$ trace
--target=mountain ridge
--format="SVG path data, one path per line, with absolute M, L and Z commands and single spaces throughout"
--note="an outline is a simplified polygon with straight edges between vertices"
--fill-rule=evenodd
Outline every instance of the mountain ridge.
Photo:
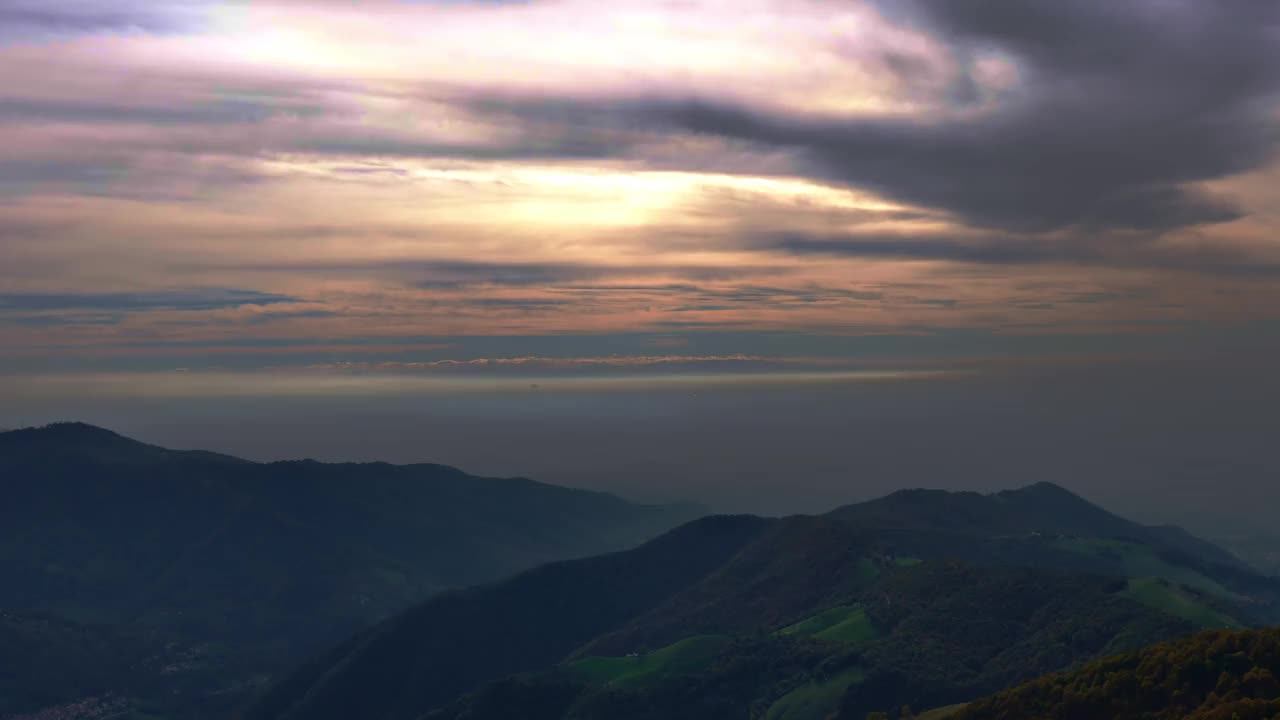
M 696 503 L 635 503 L 609 492 L 548 483 L 523 476 L 494 477 L 473 475 L 455 466 L 430 462 L 396 463 L 381 461 L 323 461 L 312 458 L 291 458 L 262 461 L 251 460 L 228 454 L 196 449 L 174 449 L 140 441 L 103 427 L 78 421 L 58 421 L 43 425 L 0 430 L 0 451 L 6 450 L 6 443 L 35 440 L 41 443 L 60 442 L 75 442 L 75 446 L 59 446 L 60 451 L 82 451 L 103 445 L 147 451 L 173 457 L 198 458 L 267 467 L 313 467 L 429 470 L 477 480 L 531 484 L 542 487 L 617 499 L 632 505 L 643 507 L 684 509 L 704 515 L 710 514 L 709 509 Z
M 630 551 L 546 565 L 493 585 L 447 592 L 362 634 L 345 645 L 353 656 L 379 658 L 376 664 L 391 669 L 390 673 L 365 671 L 371 663 L 353 663 L 339 651 L 330 655 L 331 665 L 313 665 L 281 686 L 290 692 L 268 692 L 250 718 L 286 718 L 411 717 L 416 713 L 409 697 L 425 705 L 445 701 L 475 683 L 537 666 L 529 657 L 551 663 L 621 614 L 692 580 L 719 561 L 731 556 L 741 545 L 774 521 L 752 516 L 713 516 L 688 523 Z M 430 644 L 429 652 L 449 652 L 448 665 L 422 665 L 423 649 L 404 642 L 410 633 Z M 547 612 L 561 613 L 576 629 L 550 636 L 537 615 Z M 467 668 L 481 664 L 497 655 L 503 670 L 475 676 Z M 474 627 L 471 620 L 478 606 L 487 623 Z M 350 703 L 353 689 L 370 702 Z M 355 667 L 352 677 L 340 674 Z M 608 581 L 599 581 L 600 573 L 607 573 Z M 322 680 L 312 687 L 307 679 Z
M 1176 637 L 1201 627 L 1279 619 L 1280 586 L 1220 560 L 1220 552 L 1181 531 L 1155 531 L 1110 513 L 1056 485 L 1041 484 L 992 494 L 913 490 L 815 515 L 774 519 L 707 574 L 617 621 L 542 668 L 500 678 L 502 671 L 441 705 L 458 686 L 419 696 L 421 703 L 389 708 L 354 685 L 336 691 L 333 678 L 388 673 L 395 660 L 356 648 L 329 658 L 329 680 L 299 683 L 275 698 L 289 712 L 254 714 L 254 720 L 338 720 L 312 697 L 341 698 L 344 711 L 379 720 L 499 720 L 517 716 L 529 720 L 731 720 L 749 715 L 774 720 L 820 720 L 835 714 L 860 720 L 869 712 L 910 704 L 922 708 L 966 701 L 1022 679 L 1112 651 Z M 408 654 L 399 661 L 416 669 L 415 689 L 387 693 L 420 692 L 455 661 L 449 652 L 432 651 L 431 638 L 388 625 Z M 550 609 L 535 622 L 552 626 L 564 620 Z M 462 625 L 483 626 L 489 621 L 473 616 Z M 503 612 L 524 612 L 518 604 Z
M 0 478 L 6 498 L 0 506 L 0 610 L 41 609 L 97 627 L 161 634 L 177 645 L 195 648 L 211 643 L 232 648 L 221 668 L 202 668 L 212 674 L 198 692 L 249 692 L 243 680 L 281 670 L 373 623 L 443 590 L 490 582 L 545 563 L 630 548 L 704 513 L 693 506 L 639 505 L 606 493 L 561 487 L 525 478 L 482 478 L 445 465 L 290 461 L 260 463 L 198 450 L 169 450 L 84 423 L 60 423 L 0 434 Z

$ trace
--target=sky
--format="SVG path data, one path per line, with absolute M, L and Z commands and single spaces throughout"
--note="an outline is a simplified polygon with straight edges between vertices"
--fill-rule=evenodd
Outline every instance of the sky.
M 0 0 L 0 396 L 0 426 L 85 418 L 152 438 L 254 456 L 435 460 L 676 500 L 687 479 L 651 485 L 653 478 L 719 472 L 726 477 L 682 494 L 727 508 L 805 510 L 895 484 L 1006 485 L 1050 471 L 1008 448 L 987 462 L 971 432 L 1039 431 L 1034 446 L 1098 438 L 1085 422 L 1053 421 L 1058 385 L 1083 389 L 1073 408 L 1148 440 L 1106 447 L 1089 467 L 1206 468 L 1192 455 L 1274 470 L 1255 434 L 1267 430 L 1272 366 L 1280 357 L 1280 8 L 1274 0 L 538 0 L 270 0 L 232 3 L 203 0 Z M 850 491 L 847 427 L 882 454 Z M 936 456 L 980 468 L 942 480 L 917 449 L 953 448 Z M 1225 420 L 1211 433 L 1192 403 L 1168 399 L 1189 387 Z M 1149 374 L 1164 380 L 1134 408 L 1116 404 Z M 812 481 L 798 500 L 779 479 L 798 474 Z M 1011 409 L 996 422 L 980 411 L 1001 397 Z M 767 492 L 732 495 L 753 472 Z
M 429 373 L 521 360 L 525 370 L 609 366 L 822 367 L 980 362 L 998 358 L 1164 352 L 1172 335 L 1268 333 L 1280 314 L 1280 163 L 1280 7 L 1268 0 L 1003 1 L 985 0 L 662 0 L 390 1 L 141 2 L 137 0 L 0 1 L 0 371 L 298 368 Z

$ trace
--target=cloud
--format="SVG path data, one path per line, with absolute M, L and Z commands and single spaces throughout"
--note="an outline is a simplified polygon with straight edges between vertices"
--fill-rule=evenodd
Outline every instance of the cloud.
M 200 290 L 128 293 L 20 293 L 0 294 L 0 313 L 43 311 L 82 310 L 136 312 L 162 310 L 204 311 L 253 305 L 257 306 L 301 302 L 297 298 L 254 291 L 230 289 L 204 289 Z
M 513 263 L 457 261 L 419 263 L 414 269 L 424 277 L 415 283 L 421 288 L 447 288 L 485 285 L 528 286 L 597 279 L 619 275 L 638 275 L 637 269 L 573 263 Z
M 81 314 L 52 314 L 16 315 L 0 314 L 0 323 L 33 328 L 53 328 L 75 326 L 107 326 L 116 325 L 124 319 L 124 315 L 119 313 L 83 313 Z
M 782 362 L 786 360 L 743 354 L 722 356 L 685 356 L 675 355 L 576 357 L 548 357 L 534 356 L 491 358 L 451 359 L 423 362 L 340 363 L 312 366 L 318 368 L 364 370 L 422 370 L 464 368 L 513 367 L 563 367 L 586 366 L 611 367 L 639 367 L 660 365 L 741 362 Z
M 471 142 L 436 140 L 393 132 L 377 132 L 369 128 L 323 128 L 314 136 L 281 141 L 278 150 L 326 155 L 370 157 L 445 158 L 469 160 L 531 160 L 554 159 L 572 160 L 614 158 L 625 156 L 634 141 L 620 133 L 611 133 L 566 127 L 553 132 L 536 132 L 521 128 L 511 128 L 517 137 L 499 141 L 489 140 Z
M 831 117 L 763 109 L 712 96 L 609 100 L 604 105 L 582 102 L 576 116 L 588 125 L 606 109 L 637 122 L 793 151 L 818 176 L 873 190 L 899 202 L 950 211 L 970 224 L 1006 230 L 1039 232 L 1064 228 L 1161 230 L 1233 220 L 1243 213 L 1227 199 L 1203 191 L 1197 184 L 1257 169 L 1273 157 L 1279 138 L 1274 103 L 1280 84 L 1280 6 L 1270 0 L 1226 0 L 1222 2 L 1134 0 L 1130 2 L 1030 0 L 1013 4 L 988 0 L 916 0 L 914 19 L 947 47 L 954 64 L 963 71 L 982 53 L 1011 58 L 1019 79 L 994 108 L 973 111 L 953 98 L 921 115 Z M 557 102 L 535 102 L 529 113 L 546 114 Z M 557 112 L 572 118 L 575 101 L 563 100 Z
M 173 33 L 193 30 L 198 27 L 198 12 L 203 4 L 187 0 L 167 0 L 161 3 L 148 0 L 60 0 L 54 3 L 43 0 L 4 0 L 0 5 L 0 40 L 26 39 L 75 34 L 102 33 Z
M 256 325 L 301 319 L 320 319 L 341 317 L 341 313 L 325 310 L 301 310 L 297 311 L 267 312 L 254 314 L 241 321 L 251 325 Z
M 975 239 L 942 236 L 860 235 L 819 236 L 788 233 L 758 235 L 746 241 L 749 247 L 797 256 L 821 256 L 869 259 L 930 261 L 1012 266 L 1023 265 L 1071 265 L 1118 268 L 1143 268 L 1190 271 L 1217 275 L 1262 276 L 1280 275 L 1280 261 L 1217 245 L 1180 246 L 1160 243 L 1157 238 L 1146 237 L 1140 240 L 1103 236 L 1086 241 L 1073 237 L 1044 238 L 1012 236 L 992 236 Z
M 916 113 L 816 113 L 776 107 L 697 84 L 629 94 L 622 86 L 574 94 L 563 82 L 548 89 L 501 92 L 484 83 L 446 88 L 437 80 L 394 90 L 353 81 L 343 92 L 320 93 L 326 84 L 310 77 L 277 76 L 251 96 L 218 98 L 211 90 L 160 104 L 147 99 L 11 98 L 0 101 L 0 119 L 112 123 L 139 122 L 171 130 L 192 126 L 243 125 L 237 132 L 118 138 L 115 143 L 256 158 L 265 153 L 511 161 L 634 160 L 663 167 L 725 168 L 735 172 L 777 172 L 779 152 L 821 179 L 854 185 L 910 205 L 949 211 L 970 224 L 1015 231 L 1135 229 L 1157 231 L 1235 220 L 1245 212 L 1228 198 L 1205 191 L 1200 184 L 1255 169 L 1272 156 L 1278 133 L 1271 100 L 1280 86 L 1280 7 L 1267 0 L 1227 0 L 1223 3 L 1141 0 L 1117 5 L 1096 0 L 1069 3 L 912 0 L 885 6 L 888 18 L 926 33 L 937 49 L 916 55 L 888 46 L 850 55 L 846 64 L 894 78 L 901 96 L 915 99 L 917 86 L 937 90 Z M 111 167 L 69 169 L 48 161 L 22 174 L 102 186 L 117 175 Z M 1005 60 L 1017 78 L 993 98 L 984 60 Z M 186 94 L 210 80 L 194 72 L 181 83 Z M 688 152 L 700 139 L 721 142 Z M 214 86 L 248 82 L 228 76 Z M 435 122 L 403 122 L 404 117 L 434 118 Z
M 511 298 L 504 297 L 500 298 L 478 298 L 466 299 L 458 302 L 476 308 L 490 308 L 505 309 L 528 310 L 563 307 L 572 304 L 568 300 L 545 298 Z
M 511 262 L 476 260 L 426 260 L 407 259 L 398 261 L 283 261 L 267 264 L 204 265 L 206 269 L 234 271 L 312 274 L 368 274 L 403 278 L 409 285 L 422 289 L 458 289 L 482 286 L 524 287 L 586 283 L 609 279 L 671 277 L 697 282 L 724 281 L 756 276 L 786 274 L 790 268 L 775 265 L 737 266 L 705 265 L 609 264 L 581 262 Z
M 553 292 L 570 294 L 582 298 L 584 302 L 603 302 L 614 296 L 623 295 L 628 297 L 672 298 L 691 303 L 676 309 L 680 311 L 737 309 L 756 304 L 777 308 L 813 305 L 825 303 L 859 304 L 880 302 L 886 298 L 883 290 L 824 286 L 811 283 L 788 287 L 736 284 L 726 287 L 710 287 L 687 283 L 643 285 L 628 284 L 618 285 L 572 285 L 553 288 Z
M 0 97 L 0 123 L 35 121 L 53 123 L 112 124 L 134 123 L 163 126 L 186 125 L 221 125 L 262 123 L 275 116 L 304 117 L 320 116 L 329 109 L 321 104 L 290 97 L 283 92 L 278 95 L 255 98 L 236 97 L 232 92 L 221 98 L 200 98 L 176 106 L 171 100 L 166 104 L 153 104 L 149 102 L 114 102 L 106 100 L 10 98 Z
M 484 357 L 422 361 L 359 361 L 314 363 L 298 370 L 351 374 L 448 376 L 489 375 L 525 377 L 588 376 L 622 373 L 630 374 L 661 373 L 763 372 L 815 367 L 831 370 L 832 364 L 809 358 L 777 357 L 740 353 L 721 355 L 622 355 L 561 357 L 545 356 Z
M 613 265 L 578 263 L 512 263 L 459 261 L 419 263 L 416 268 L 429 278 L 417 282 L 420 287 L 433 288 L 464 287 L 478 285 L 552 285 L 569 282 L 590 281 L 611 278 L 632 278 L 650 276 L 672 276 L 694 281 L 728 280 L 757 275 L 784 272 L 780 267 L 675 266 L 645 265 Z
M 1280 6 L 1261 0 L 897 1 L 733 0 L 487 3 L 289 0 L 254 3 L 0 0 L 0 165 L 0 308 L 5 346 L 91 348 L 176 338 L 234 352 L 240 340 L 337 341 L 353 335 L 514 336 L 507 347 L 475 350 L 477 356 L 557 354 L 533 338 L 652 331 L 701 339 L 730 329 L 813 332 L 914 332 L 942 326 L 1035 332 L 1274 314 L 1280 258 L 1273 247 L 1275 170 L 1252 172 L 1276 154 Z M 729 355 L 740 347 L 693 345 L 691 354 Z M 160 292 L 145 289 L 206 287 L 272 290 Z M 204 18 L 209 31 L 174 37 Z

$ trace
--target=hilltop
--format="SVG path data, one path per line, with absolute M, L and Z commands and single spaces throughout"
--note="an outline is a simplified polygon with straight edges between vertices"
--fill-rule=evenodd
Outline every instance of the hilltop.
M 635 505 L 611 495 L 559 487 L 521 478 L 481 478 L 443 465 L 329 464 L 310 461 L 259 463 L 209 452 L 173 450 L 149 445 L 89 424 L 64 423 L 0 433 L 0 474 L 6 499 L 0 507 L 0 609 L 48 611 L 84 627 L 66 638 L 144 634 L 201 659 L 184 665 L 203 677 L 188 701 L 209 705 L 208 694 L 245 696 L 249 679 L 265 677 L 439 591 L 491 581 L 552 561 L 630 548 L 703 513 L 696 507 Z
M 1042 484 L 992 495 L 914 490 L 818 515 L 737 524 L 731 553 L 675 579 L 645 557 L 711 557 L 698 550 L 706 535 L 677 531 L 642 548 L 608 557 L 606 572 L 583 560 L 557 566 L 576 580 L 562 587 L 535 570 L 508 583 L 469 590 L 465 604 L 436 599 L 349 642 L 277 686 L 251 716 L 256 720 L 329 720 L 357 716 L 371 720 L 500 720 L 638 720 L 707 719 L 822 720 L 834 716 L 856 719 L 907 705 L 924 709 L 968 701 L 1014 683 L 1103 655 L 1193 633 L 1199 627 L 1243 627 L 1275 620 L 1280 588 L 1223 551 L 1184 533 L 1134 524 L 1053 485 Z M 633 592 L 612 578 L 623 575 L 656 590 L 631 603 Z M 582 604 L 617 609 L 584 626 Z

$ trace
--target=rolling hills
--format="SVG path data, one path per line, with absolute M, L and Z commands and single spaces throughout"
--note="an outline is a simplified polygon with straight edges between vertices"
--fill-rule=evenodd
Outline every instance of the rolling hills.
M 205 661 L 172 663 L 168 688 L 203 687 L 196 695 L 180 702 L 214 706 L 211 695 L 243 697 L 272 673 L 301 660 L 375 622 L 443 590 L 492 581 L 544 563 L 626 549 L 703 514 L 697 507 L 636 505 L 605 494 L 557 487 L 523 479 L 480 478 L 440 465 L 326 464 L 309 461 L 257 463 L 207 452 L 171 450 L 147 445 L 94 426 L 67 423 L 0 433 L 0 478 L 5 498 L 0 507 L 0 607 L 16 617 L 31 610 L 63 620 L 77 631 L 39 630 L 64 652 L 69 667 L 81 667 L 77 657 L 96 657 L 102 637 L 128 636 L 147 647 L 169 648 L 167 655 L 204 657 Z M 65 699 L 73 700 L 88 687 L 113 687 L 94 674 L 87 683 L 67 682 Z M 14 647 L 37 626 L 26 622 L 0 639 Z M 180 678 L 195 672 L 199 684 Z
M 1220 549 L 1177 530 L 1144 527 L 1111 514 L 1056 486 L 1044 484 L 992 495 L 909 490 L 821 515 L 754 522 L 722 559 L 673 580 L 644 559 L 659 542 L 664 556 L 702 555 L 681 529 L 641 548 L 609 557 L 609 571 L 593 570 L 586 560 L 559 566 L 579 579 L 566 587 L 547 582 L 535 570 L 505 584 L 472 589 L 462 608 L 431 601 L 347 644 L 275 688 L 250 716 L 255 720 L 318 720 L 356 716 L 373 720 L 711 719 L 822 720 L 831 717 L 862 719 L 869 713 L 945 706 L 974 699 L 1017 682 L 1104 655 L 1188 634 L 1199 628 L 1251 626 L 1275 621 L 1280 588 Z M 617 568 L 635 566 L 624 574 L 662 592 L 595 592 L 616 585 Z M 613 609 L 588 628 L 580 622 L 582 594 Z M 512 664 L 503 645 L 525 646 L 528 637 L 553 638 Z M 504 624 L 494 629 L 494 617 L 520 618 L 538 630 Z M 458 682 L 459 654 L 465 657 L 466 682 Z M 379 678 L 376 690 L 357 678 Z
M 692 584 L 723 563 L 770 526 L 770 521 L 752 517 L 711 517 L 683 526 L 634 550 L 545 566 L 497 584 L 441 594 L 408 612 L 366 632 L 301 671 L 266 695 L 253 717 L 362 718 L 408 718 L 443 703 L 488 680 L 553 664 L 587 641 Z

